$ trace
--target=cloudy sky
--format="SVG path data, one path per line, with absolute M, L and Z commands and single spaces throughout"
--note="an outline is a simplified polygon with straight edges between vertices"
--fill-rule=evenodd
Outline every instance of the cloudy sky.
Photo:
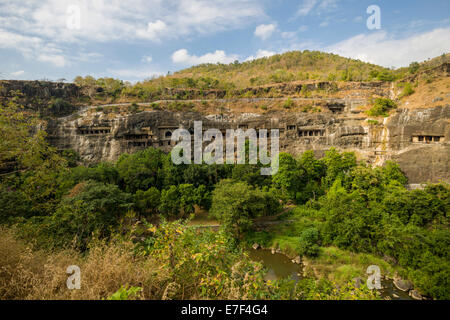
M 422 61 L 450 51 L 450 0 L 295 0 L 118 0 L 0 0 L 0 79 L 72 79 L 78 75 L 107 76 L 133 81 L 178 70 L 200 63 L 228 63 L 236 60 L 243 61 L 292 50 L 322 50 L 390 67 L 406 66 L 413 61 Z M 381 29 L 369 29 L 366 22 L 374 12 L 367 12 L 370 5 L 378 5 L 381 13 Z

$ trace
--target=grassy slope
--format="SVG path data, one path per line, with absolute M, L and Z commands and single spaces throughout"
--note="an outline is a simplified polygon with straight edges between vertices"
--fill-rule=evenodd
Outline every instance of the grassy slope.
M 294 51 L 241 63 L 221 64 L 204 64 L 186 69 L 175 73 L 172 77 L 180 78 L 183 77 L 191 77 L 195 78 L 204 77 L 218 78 L 221 81 L 234 83 L 236 87 L 241 88 L 256 85 L 262 85 L 270 83 L 317 79 L 324 80 L 353 80 L 358 81 L 371 79 L 369 74 L 371 70 L 384 71 L 388 69 L 379 66 L 352 59 L 345 58 L 337 55 L 315 51 Z M 347 75 L 346 79 L 342 78 Z

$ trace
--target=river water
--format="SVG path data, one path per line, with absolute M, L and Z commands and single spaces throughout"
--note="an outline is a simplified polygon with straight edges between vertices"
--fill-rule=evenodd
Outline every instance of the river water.
M 270 250 L 257 250 L 249 249 L 247 252 L 251 260 L 261 262 L 265 266 L 268 271 L 265 277 L 265 280 L 273 280 L 292 277 L 291 278 L 296 281 L 302 279 L 302 266 L 294 263 L 286 256 L 278 253 L 272 254 Z M 383 289 L 379 290 L 382 298 L 389 297 L 393 300 L 413 300 L 407 293 L 397 289 L 391 280 L 382 280 L 382 285 Z

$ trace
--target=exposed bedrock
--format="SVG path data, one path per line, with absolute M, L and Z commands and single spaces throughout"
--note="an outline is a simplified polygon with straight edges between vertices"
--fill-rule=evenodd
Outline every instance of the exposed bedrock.
M 224 137 L 227 129 L 278 129 L 280 133 L 280 151 L 300 154 L 307 150 L 314 150 L 317 155 L 323 154 L 325 150 L 334 147 L 340 150 L 355 151 L 357 156 L 379 166 L 389 159 L 397 160 L 411 183 L 419 183 L 445 181 L 450 181 L 450 177 L 448 165 L 450 157 L 449 140 L 449 126 L 450 106 L 414 110 L 400 109 L 389 118 L 384 119 L 384 123 L 377 124 L 369 123 L 366 116 L 352 114 L 350 101 L 345 109 L 338 112 L 306 113 L 274 112 L 265 115 L 255 114 L 204 114 L 192 112 L 148 111 L 135 114 L 123 115 L 114 115 L 86 110 L 74 115 L 53 120 L 48 123 L 49 141 L 59 149 L 75 149 L 86 162 L 114 161 L 123 153 L 131 153 L 151 146 L 170 151 L 174 144 L 171 140 L 172 132 L 178 128 L 184 128 L 193 133 L 195 121 L 202 121 L 204 131 L 211 128 L 222 130 Z

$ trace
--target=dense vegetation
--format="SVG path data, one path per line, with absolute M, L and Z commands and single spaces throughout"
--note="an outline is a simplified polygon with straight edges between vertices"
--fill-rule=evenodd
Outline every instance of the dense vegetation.
M 306 152 L 298 160 L 286 153 L 280 154 L 280 169 L 275 176 L 260 176 L 260 165 L 173 165 L 169 155 L 152 148 L 129 155 L 124 153 L 116 163 L 100 163 L 91 167 L 76 166 L 76 153 L 68 152 L 60 154 L 48 146 L 41 131 L 29 135 L 35 123 L 26 112 L 12 101 L 9 105 L 2 105 L 0 116 L 0 162 L 13 163 L 14 167 L 0 177 L 0 221 L 3 226 L 0 244 L 0 298 L 102 298 L 119 296 L 156 299 L 187 298 L 280 299 L 325 299 L 376 298 L 376 294 L 364 287 L 357 289 L 350 284 L 337 285 L 325 278 L 318 281 L 312 276 L 296 284 L 288 280 L 265 282 L 263 266 L 249 260 L 243 252 L 243 244 L 256 240 L 267 245 L 283 239 L 296 254 L 314 258 L 332 246 L 350 252 L 390 258 L 422 293 L 440 299 L 450 299 L 449 234 L 448 230 L 449 186 L 441 184 L 429 186 L 423 190 L 408 191 L 405 187 L 407 181 L 397 165 L 391 162 L 382 167 L 372 168 L 357 161 L 353 153 L 340 153 L 332 149 L 321 159 L 316 159 L 312 152 Z M 280 234 L 276 232 L 257 232 L 253 227 L 255 219 L 279 213 L 283 204 L 294 204 L 298 207 L 287 214 L 297 221 Z M 89 290 L 70 292 L 64 289 L 65 266 L 73 264 L 81 266 L 87 276 L 86 285 Z M 207 211 L 222 224 L 219 232 L 203 230 L 185 224 L 200 208 Z

